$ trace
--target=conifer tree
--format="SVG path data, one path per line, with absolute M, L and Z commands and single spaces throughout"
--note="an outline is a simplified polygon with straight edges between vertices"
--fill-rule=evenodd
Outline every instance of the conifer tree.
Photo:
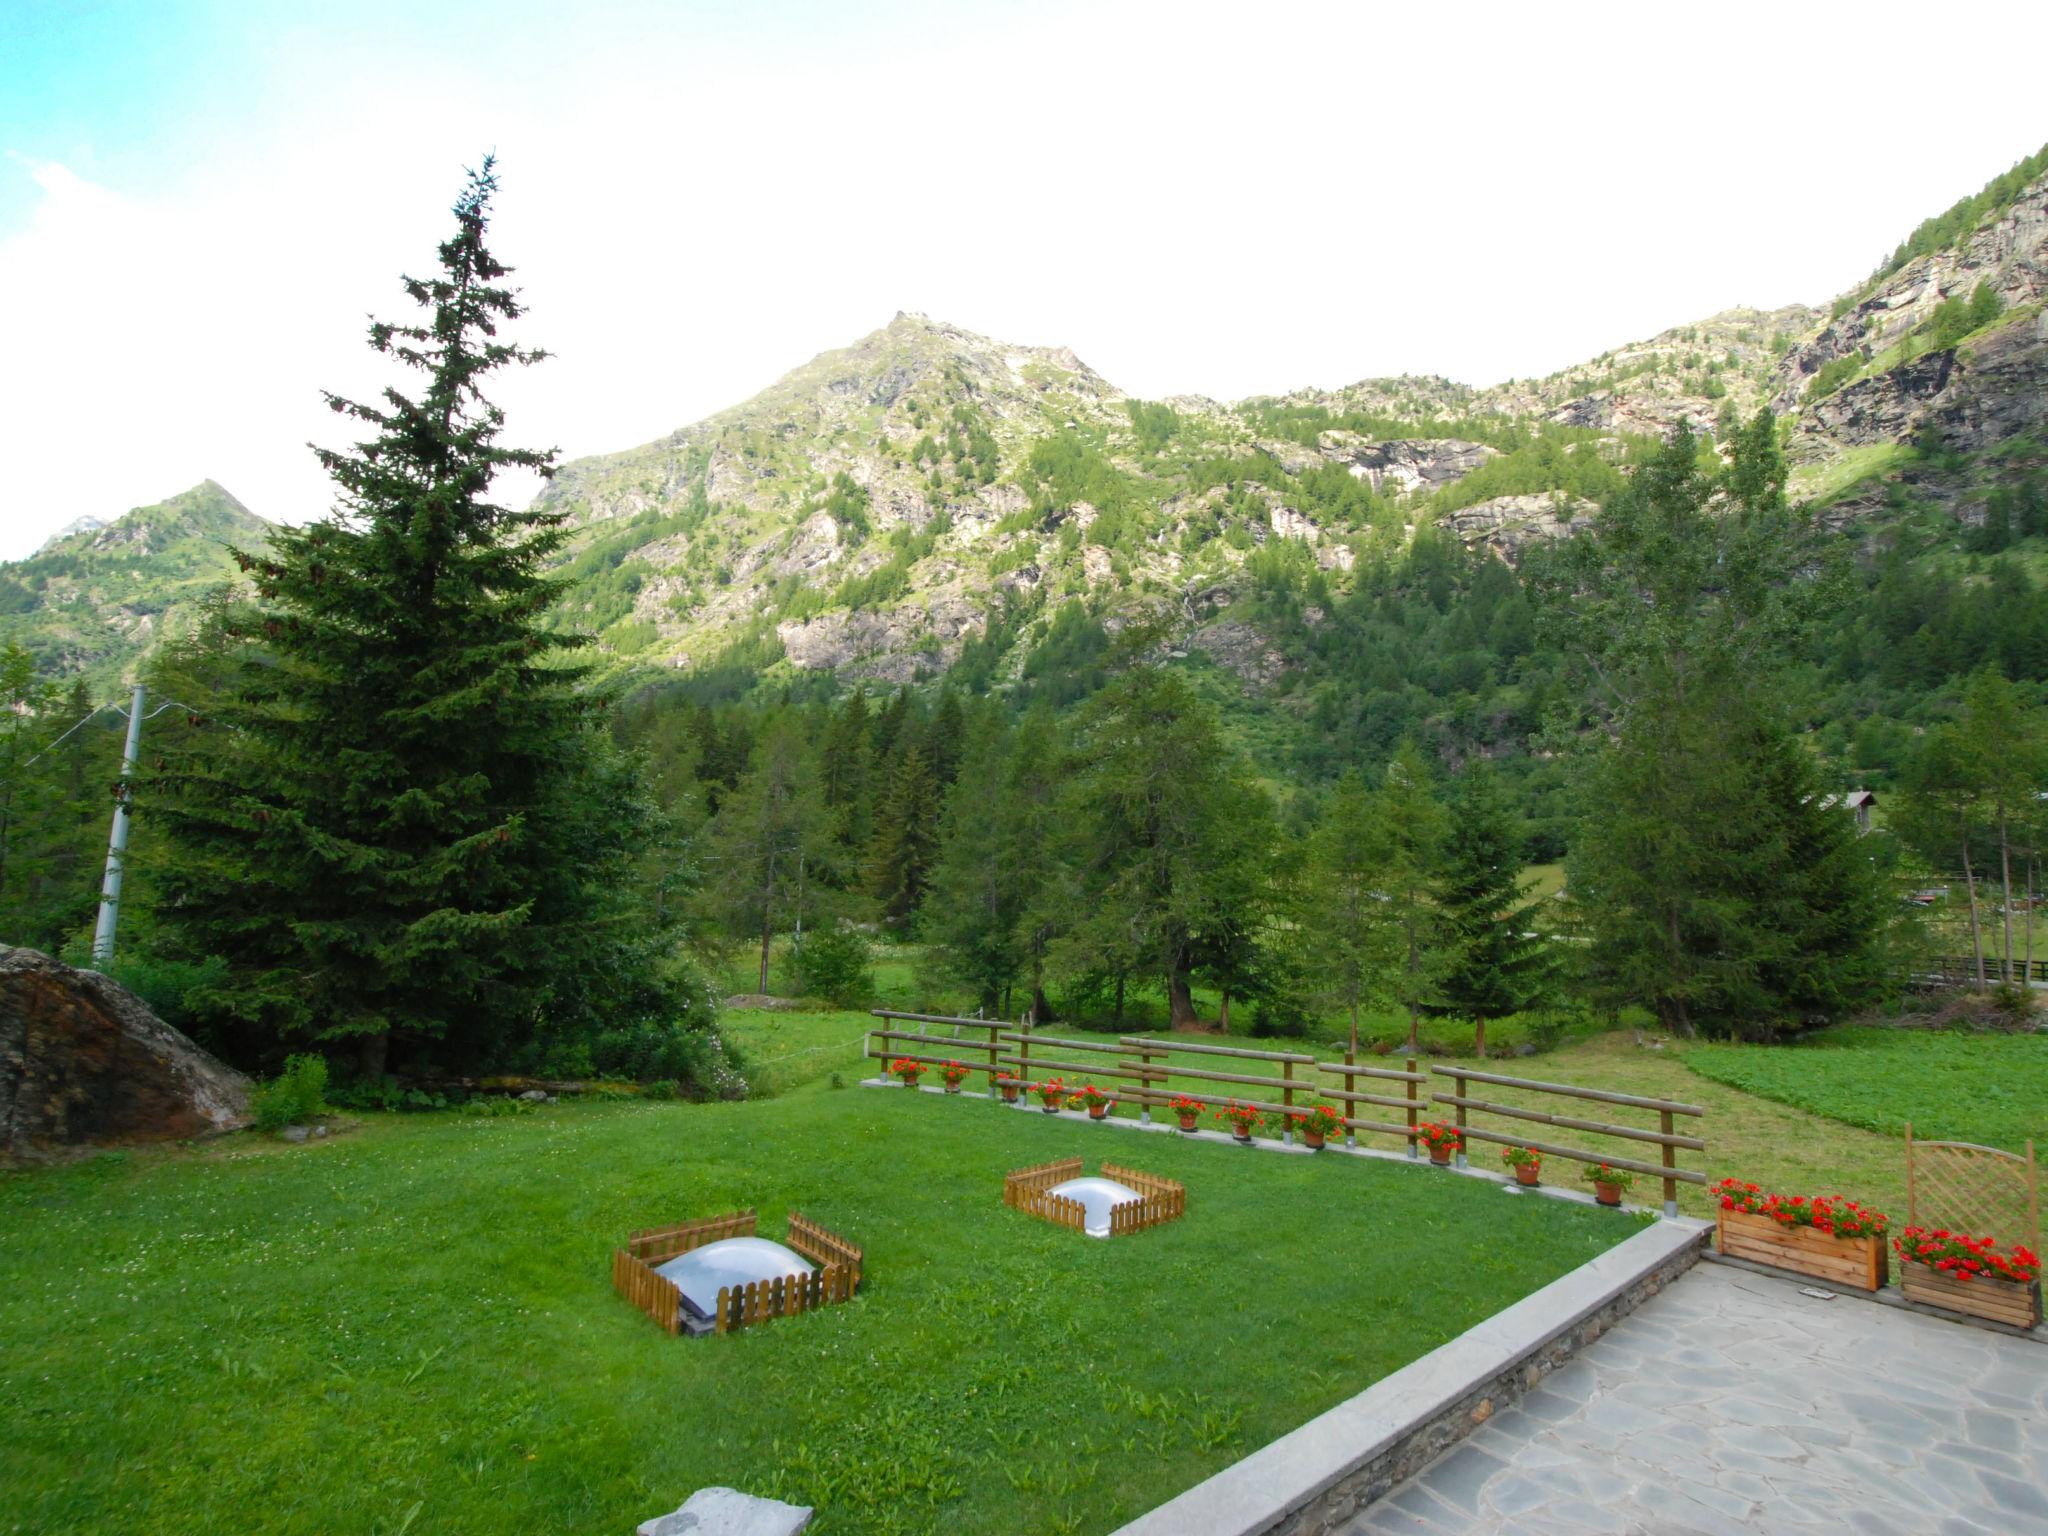
M 915 740 L 899 741 L 893 765 L 887 770 L 885 793 L 876 809 L 866 871 L 868 888 L 876 902 L 883 922 L 896 932 L 905 932 L 923 902 L 938 844 L 941 801 L 939 790 L 921 746 Z
M 1390 996 L 1387 983 L 1402 958 L 1398 932 L 1388 917 L 1382 884 L 1391 859 L 1391 843 L 1365 778 L 1349 768 L 1330 791 L 1309 834 L 1289 906 L 1298 966 L 1321 1000 L 1342 1007 L 1348 1015 L 1350 1051 L 1358 1051 L 1360 1008 Z
M 1419 1017 L 1435 991 L 1435 976 L 1442 959 L 1434 944 L 1439 902 L 1439 881 L 1447 818 L 1436 796 L 1429 764 L 1413 741 L 1402 741 L 1373 797 L 1373 814 L 1381 821 L 1385 842 L 1380 891 L 1397 944 L 1387 988 L 1394 1001 L 1406 1011 L 1410 1025 L 1407 1048 L 1412 1053 L 1419 1049 Z
M 1485 1057 L 1487 1023 L 1533 1006 L 1547 987 L 1547 945 L 1528 931 L 1534 908 L 1522 904 L 1520 843 L 1493 770 L 1483 761 L 1474 761 L 1456 783 L 1449 807 L 1439 894 L 1438 932 L 1441 949 L 1437 996 L 1442 1010 L 1473 1020 L 1476 1055 Z
M 821 906 L 825 882 L 832 877 L 834 857 L 830 820 L 798 721 L 787 716 L 771 725 L 756 749 L 754 764 L 725 799 L 709 830 L 708 879 L 702 895 L 709 912 L 736 941 L 758 940 L 758 991 L 767 994 L 772 946 L 776 934 L 793 930 Z
M 1015 858 L 1014 811 L 1005 769 L 1011 738 L 996 710 L 980 710 L 967 730 L 958 785 L 946 798 L 941 840 L 920 925 L 942 972 L 970 988 L 987 1016 L 1000 1014 L 1005 992 L 1022 968 L 1023 914 L 1035 893 L 1023 881 Z
M 582 640 L 547 624 L 562 584 L 546 570 L 563 537 L 562 513 L 510 510 L 489 500 L 493 479 L 505 469 L 549 471 L 555 455 L 501 444 L 502 413 L 483 392 L 493 374 L 544 356 L 500 338 L 523 308 L 486 241 L 495 173 L 489 159 L 466 182 L 432 276 L 404 279 L 405 294 L 426 313 L 415 323 L 371 322 L 370 346 L 425 380 L 417 397 L 390 386 L 375 403 L 327 396 L 331 409 L 368 430 L 353 448 L 315 450 L 339 491 L 328 519 L 275 531 L 267 550 L 239 554 L 256 596 L 225 613 L 208 725 L 175 741 L 148 808 L 173 839 L 160 882 L 163 908 L 196 951 L 224 956 L 230 975 L 208 1004 L 270 1037 L 356 1042 L 365 1075 L 382 1075 L 391 1043 L 458 1068 L 506 1060 L 515 1049 L 623 1023 L 628 1011 L 673 1012 L 655 969 L 667 940 L 635 909 L 632 858 L 654 830 L 654 812 L 600 725 L 571 653 Z

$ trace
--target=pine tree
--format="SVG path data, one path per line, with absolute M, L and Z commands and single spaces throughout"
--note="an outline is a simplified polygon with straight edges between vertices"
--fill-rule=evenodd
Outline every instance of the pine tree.
M 967 729 L 959 785 L 946 797 L 941 839 L 919 928 L 944 976 L 970 987 L 985 1015 L 1000 1014 L 1005 992 L 1022 969 L 1023 913 L 1035 896 L 1013 858 L 1015 813 L 1005 768 L 1010 755 L 1010 735 L 996 711 L 983 709 Z
M 1534 908 L 1522 904 L 1520 840 L 1503 799 L 1497 776 L 1485 761 L 1475 761 L 1458 780 L 1449 806 L 1439 894 L 1439 932 L 1442 954 L 1436 994 L 1444 1010 L 1473 1020 L 1476 1055 L 1485 1057 L 1487 1023 L 1534 1006 L 1547 987 L 1548 956 L 1546 943 L 1528 933 Z
M 587 1033 L 631 1010 L 669 1011 L 653 967 L 667 940 L 624 904 L 640 894 L 628 871 L 656 822 L 630 768 L 611 746 L 569 653 L 582 641 L 547 624 L 563 585 L 547 569 L 563 537 L 560 513 L 511 511 L 486 499 L 501 470 L 549 470 L 555 455 L 501 445 L 502 413 L 482 392 L 493 373 L 543 357 L 498 336 L 523 309 L 485 240 L 496 175 L 488 158 L 463 189 L 433 276 L 403 282 L 423 321 L 370 324 L 372 349 L 426 378 L 417 398 L 388 387 L 376 404 L 327 396 L 331 409 L 370 430 L 353 449 L 315 451 L 338 487 L 339 507 L 327 520 L 274 532 L 267 552 L 240 554 L 257 596 L 225 614 L 210 728 L 188 733 L 156 779 L 151 807 L 174 842 L 160 882 L 164 908 L 196 951 L 224 956 L 231 973 L 209 1004 L 270 1036 L 358 1042 L 363 1073 L 380 1076 L 392 1041 L 459 1067 L 504 1060 L 518 1046 Z
M 1358 1052 L 1360 1008 L 1389 996 L 1387 981 L 1398 967 L 1402 953 L 1398 930 L 1388 918 L 1382 887 L 1391 857 L 1391 843 L 1365 778 L 1349 769 L 1327 795 L 1307 842 L 1300 870 L 1292 889 L 1290 932 L 1297 946 L 1297 964 L 1321 1001 L 1342 1007 L 1348 1015 L 1350 1051 Z
M 709 828 L 709 878 L 701 895 L 705 908 L 733 939 L 745 942 L 758 938 L 758 990 L 766 995 L 774 936 L 799 927 L 807 915 L 819 911 L 834 862 L 830 820 L 798 721 L 787 717 L 772 724 L 758 745 L 753 765 L 726 798 Z
M 941 796 L 921 746 L 911 741 L 899 744 L 882 799 L 876 810 L 866 870 L 868 887 L 885 925 L 900 933 L 906 931 L 924 899 L 938 845 Z
M 1381 821 L 1386 842 L 1380 892 L 1398 945 L 1387 988 L 1394 1001 L 1406 1011 L 1410 1025 L 1407 1048 L 1411 1054 L 1419 1049 L 1419 1016 L 1435 992 L 1435 973 L 1441 959 L 1434 946 L 1439 900 L 1439 881 L 1446 826 L 1444 810 L 1436 796 L 1428 762 L 1412 741 L 1404 741 L 1386 768 L 1382 783 L 1373 796 L 1373 814 Z
M 1259 794 L 1227 754 L 1214 715 L 1178 672 L 1137 667 L 1114 681 L 1084 709 L 1067 799 L 1063 838 L 1074 870 L 1070 895 L 1075 915 L 1057 948 L 1070 975 L 1117 980 L 1144 968 L 1158 975 L 1166 991 L 1173 1028 L 1197 1024 L 1190 985 L 1206 937 L 1220 933 L 1229 919 L 1230 898 L 1243 889 L 1243 865 L 1268 855 L 1246 828 L 1258 826 L 1246 813 Z

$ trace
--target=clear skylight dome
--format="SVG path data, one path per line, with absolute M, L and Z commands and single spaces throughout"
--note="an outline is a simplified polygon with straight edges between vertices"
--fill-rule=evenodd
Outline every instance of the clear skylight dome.
M 1136 1201 L 1141 1198 L 1137 1191 L 1118 1181 L 1098 1176 L 1087 1176 L 1066 1181 L 1052 1188 L 1049 1194 L 1080 1203 L 1084 1209 L 1084 1229 L 1087 1235 L 1107 1238 L 1110 1234 L 1111 1210 L 1116 1206 Z
M 702 1319 L 715 1317 L 719 1289 L 734 1288 L 793 1275 L 808 1275 L 814 1267 L 796 1252 L 775 1241 L 753 1236 L 717 1240 L 657 1265 L 656 1273 L 677 1284 L 685 1308 Z

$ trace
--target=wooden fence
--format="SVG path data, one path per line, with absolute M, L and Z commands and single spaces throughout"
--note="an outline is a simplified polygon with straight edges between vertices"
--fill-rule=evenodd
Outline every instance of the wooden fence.
M 681 1297 L 676 1285 L 622 1248 L 614 1250 L 612 1271 L 615 1290 L 631 1304 L 645 1313 L 667 1332 L 674 1336 L 681 1331 Z
M 856 1293 L 861 1277 L 863 1250 L 793 1210 L 788 1217 L 787 1246 L 820 1266 L 807 1275 L 794 1275 L 718 1291 L 713 1327 L 716 1333 L 846 1299 Z M 613 1252 L 613 1280 L 616 1291 L 672 1335 L 682 1331 L 682 1301 L 678 1286 L 655 1271 L 657 1265 L 714 1241 L 756 1234 L 756 1211 L 750 1210 L 630 1233 L 626 1247 Z
M 1086 1212 L 1082 1203 L 1050 1193 L 1055 1186 L 1082 1175 L 1083 1161 L 1076 1157 L 1011 1171 L 1005 1178 L 1003 1197 L 1005 1205 L 1072 1230 L 1086 1232 Z M 1110 1236 L 1126 1235 L 1179 1218 L 1186 1212 L 1185 1187 L 1178 1182 L 1122 1165 L 1104 1162 L 1101 1176 L 1127 1184 L 1140 1198 L 1111 1207 Z
M 1208 1092 L 1208 1085 L 1222 1085 L 1231 1101 L 1277 1117 L 1301 1112 L 1321 1098 L 1339 1102 L 1347 1136 L 1383 1134 L 1404 1141 L 1410 1156 L 1418 1155 L 1417 1128 L 1429 1105 L 1448 1105 L 1467 1140 L 1530 1147 L 1545 1155 L 1590 1164 L 1602 1163 L 1661 1181 L 1667 1211 L 1675 1213 L 1677 1183 L 1706 1184 L 1705 1175 L 1676 1166 L 1678 1150 L 1704 1151 L 1704 1140 L 1675 1131 L 1675 1116 L 1702 1117 L 1699 1106 L 1442 1065 L 1423 1071 L 1413 1056 L 1401 1067 L 1367 1065 L 1348 1051 L 1342 1061 L 1323 1061 L 1310 1054 L 1141 1036 L 1121 1036 L 1113 1043 L 1044 1035 L 1027 1026 L 877 1013 L 884 1017 L 970 1025 L 989 1031 L 989 1070 L 1010 1069 L 1026 1091 L 1053 1073 L 1111 1081 L 1116 1097 L 1138 1105 L 1145 1116 L 1185 1092 Z M 1473 1084 L 1654 1111 L 1660 1119 L 1656 1130 L 1614 1124 L 1472 1096 Z M 1657 1149 L 1657 1162 L 1592 1152 L 1473 1125 L 1476 1114 L 1650 1145 Z M 888 1039 L 926 1038 L 875 1030 L 868 1054 L 887 1059 L 878 1042 Z M 1232 1062 L 1278 1064 L 1278 1073 L 1228 1070 Z M 1451 1078 L 1452 1093 L 1423 1093 L 1436 1076 Z M 1257 1098 L 1242 1090 L 1264 1090 Z
M 1702 1117 L 1705 1111 L 1698 1106 L 1565 1084 L 1504 1076 L 1455 1065 L 1432 1065 L 1431 1072 L 1452 1079 L 1455 1092 L 1432 1094 L 1432 1102 L 1453 1108 L 1456 1126 L 1465 1138 L 1503 1146 L 1525 1146 L 1543 1154 L 1592 1165 L 1603 1164 L 1661 1180 L 1666 1214 L 1675 1215 L 1678 1182 L 1705 1185 L 1705 1174 L 1676 1167 L 1676 1150 L 1705 1150 L 1704 1140 L 1674 1132 L 1674 1116 Z M 1474 1083 L 1658 1112 L 1661 1124 L 1656 1131 L 1572 1117 L 1471 1097 L 1470 1085 Z M 1661 1160 L 1655 1164 L 1477 1128 L 1468 1121 L 1472 1112 L 1657 1146 Z
M 992 1076 L 1001 1068 L 998 1059 L 1002 1049 L 999 1036 L 1013 1027 L 1004 1021 L 915 1014 L 878 1009 L 870 1011 L 875 1018 L 896 1022 L 955 1027 L 953 1037 L 914 1030 L 878 1029 L 868 1032 L 864 1055 L 884 1065 L 900 1057 L 935 1067 L 961 1058 L 961 1052 L 988 1057 L 985 1063 L 965 1063 Z M 950 1047 L 949 1055 L 920 1054 L 885 1044 L 889 1042 Z M 961 1029 L 983 1030 L 987 1037 L 983 1042 L 959 1036 Z
M 1081 1175 L 1083 1164 L 1081 1158 L 1074 1157 L 1012 1171 L 1005 1176 L 1003 1196 L 1005 1205 L 1077 1231 L 1085 1231 L 1085 1209 L 1079 1202 L 1050 1194 L 1051 1187 Z
M 1177 1219 L 1186 1213 L 1185 1188 L 1181 1183 L 1126 1166 L 1104 1161 L 1101 1168 L 1102 1176 L 1129 1185 L 1140 1194 L 1139 1200 L 1116 1205 L 1111 1211 L 1111 1236 L 1127 1234 Z

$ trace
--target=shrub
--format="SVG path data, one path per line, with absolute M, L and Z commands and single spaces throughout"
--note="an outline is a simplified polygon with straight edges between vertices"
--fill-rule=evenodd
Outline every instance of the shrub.
M 1310 1012 L 1299 1003 L 1288 999 L 1261 997 L 1254 1002 L 1251 1012 L 1250 1033 L 1255 1037 L 1283 1037 L 1298 1038 L 1308 1034 L 1311 1022 Z
M 838 924 L 809 933 L 795 955 L 797 979 L 803 993 L 848 1009 L 865 1007 L 872 998 L 874 985 L 870 969 L 872 953 L 868 938 L 848 925 Z
M 257 1128 L 268 1131 L 276 1131 L 288 1125 L 307 1122 L 324 1112 L 328 1070 L 325 1058 L 314 1054 L 297 1054 L 290 1057 L 278 1077 L 258 1087 L 252 1095 L 251 1106 Z

